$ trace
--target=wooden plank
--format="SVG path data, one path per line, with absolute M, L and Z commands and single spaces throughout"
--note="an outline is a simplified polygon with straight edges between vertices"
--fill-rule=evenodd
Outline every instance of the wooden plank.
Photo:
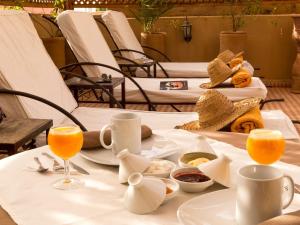
M 34 138 L 39 134 L 45 130 L 50 128 L 53 124 L 52 120 L 32 119 L 24 119 L 20 120 L 7 120 L 3 121 L 0 125 L 0 148 L 7 148 L 10 146 L 14 146 L 19 147 L 26 143 L 28 141 Z

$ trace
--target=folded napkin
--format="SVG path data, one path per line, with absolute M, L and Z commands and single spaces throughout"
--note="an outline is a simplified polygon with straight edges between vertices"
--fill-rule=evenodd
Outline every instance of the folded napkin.
M 246 87 L 250 85 L 252 80 L 252 77 L 248 70 L 241 68 L 238 72 L 234 74 L 231 80 L 231 82 L 234 86 L 236 88 L 241 88 Z
M 230 127 L 230 131 L 234 132 L 245 133 L 251 133 L 249 132 L 253 129 L 264 128 L 264 124 L 263 119 L 261 115 L 259 107 L 257 106 L 240 117 L 233 122 Z
M 178 152 L 180 149 L 180 147 L 173 141 L 169 139 L 165 138 L 160 138 L 162 139 L 155 140 L 154 142 L 151 150 L 142 150 L 141 155 L 143 155 L 143 156 L 151 159 L 158 158 L 162 158 L 178 153 Z
M 300 211 L 296 211 L 294 212 L 279 216 L 276 217 L 263 222 L 258 225 L 300 225 Z
M 86 131 L 88 132 L 83 132 L 83 134 L 84 140 L 82 149 L 91 149 L 100 148 L 102 147 L 100 141 L 99 136 L 100 138 L 100 131 Z M 141 128 L 142 137 L 140 138 L 143 140 L 148 138 L 151 137 L 152 133 L 152 129 L 145 125 L 142 125 Z M 104 134 L 104 141 L 108 146 L 111 142 L 111 133 L 108 129 Z

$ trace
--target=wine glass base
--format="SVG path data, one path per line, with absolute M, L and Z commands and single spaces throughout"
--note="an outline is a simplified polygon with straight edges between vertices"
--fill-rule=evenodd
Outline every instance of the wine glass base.
M 57 189 L 64 190 L 78 189 L 79 188 L 84 186 L 84 182 L 83 182 L 76 178 L 71 178 L 67 179 L 63 178 L 64 179 L 60 179 L 53 183 L 53 187 Z

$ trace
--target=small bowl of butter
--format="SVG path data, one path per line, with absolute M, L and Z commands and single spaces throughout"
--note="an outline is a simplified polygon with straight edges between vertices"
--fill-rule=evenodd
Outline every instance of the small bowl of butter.
M 203 152 L 189 152 L 180 156 L 178 160 L 178 163 L 180 167 L 196 167 L 200 165 L 201 164 L 208 162 L 217 158 L 217 157 L 215 154 Z
M 153 176 L 163 178 L 168 178 L 170 175 L 171 171 L 175 169 L 176 168 L 176 164 L 168 160 L 155 159 L 150 162 L 150 166 L 143 172 L 144 176 Z

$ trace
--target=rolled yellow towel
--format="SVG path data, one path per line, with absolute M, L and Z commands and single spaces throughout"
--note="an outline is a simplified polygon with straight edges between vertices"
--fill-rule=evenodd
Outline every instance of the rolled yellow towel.
M 256 107 L 254 108 L 243 115 L 237 119 L 231 124 L 230 128 L 231 132 L 246 133 L 250 133 L 251 130 L 260 128 L 264 128 L 264 124 L 263 119 L 261 115 L 259 107 Z
M 251 74 L 248 71 L 248 70 L 242 68 L 232 76 L 231 82 L 234 86 L 236 88 L 241 88 L 249 86 L 251 84 L 252 78 Z
M 100 148 L 102 147 L 99 139 L 100 133 L 100 131 L 86 131 L 88 132 L 83 132 L 83 136 L 84 142 L 83 140 L 83 145 L 82 149 L 91 149 Z M 151 137 L 152 133 L 152 129 L 145 125 L 142 125 L 141 128 L 141 140 L 147 139 L 147 138 Z M 111 142 L 111 132 L 107 130 L 106 130 L 104 134 L 104 140 L 105 144 L 109 145 Z
M 243 63 L 243 56 L 242 55 L 233 59 L 229 62 L 229 65 L 231 69 L 238 65 Z

